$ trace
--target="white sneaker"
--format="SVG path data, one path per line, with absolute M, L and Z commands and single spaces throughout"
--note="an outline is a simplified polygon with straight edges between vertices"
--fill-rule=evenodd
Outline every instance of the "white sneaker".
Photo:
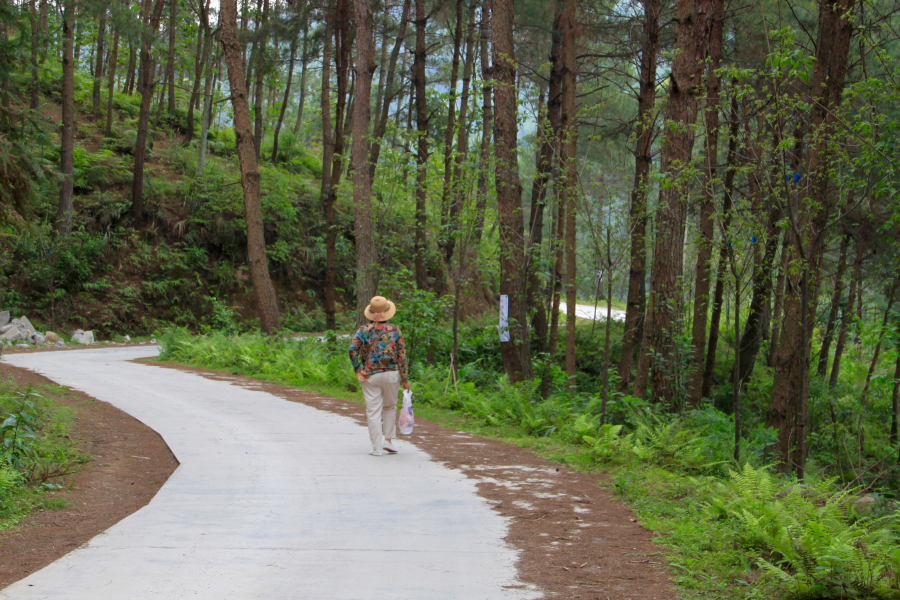
M 373 450 L 369 452 L 370 455 L 375 456 L 382 456 L 384 453 L 380 450 Z
M 390 441 L 386 440 L 383 445 L 383 450 L 387 451 L 390 454 L 394 454 L 398 453 L 398 450 Z

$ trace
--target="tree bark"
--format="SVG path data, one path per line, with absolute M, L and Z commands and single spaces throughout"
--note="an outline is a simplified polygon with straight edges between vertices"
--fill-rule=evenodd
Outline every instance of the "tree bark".
M 692 345 L 689 367 L 690 378 L 688 396 L 691 406 L 698 407 L 702 395 L 702 382 L 705 359 L 707 325 L 715 217 L 715 197 L 717 177 L 720 79 L 716 73 L 720 66 L 722 57 L 722 41 L 724 26 L 724 0 L 714 0 L 713 17 L 709 45 L 709 62 L 706 75 L 706 105 L 704 113 L 705 143 L 702 192 L 699 210 L 699 238 L 695 274 L 692 332 Z
M 241 47 L 237 33 L 237 11 L 236 0 L 222 0 L 220 7 L 220 32 L 229 78 L 233 111 L 237 153 L 239 160 L 244 198 L 248 259 L 252 284 L 257 298 L 260 315 L 261 329 L 266 333 L 273 334 L 282 328 L 276 292 L 270 278 L 268 269 L 260 194 L 260 177 L 256 155 L 247 93 L 241 59 Z
M 285 114 L 290 96 L 294 67 L 296 51 L 296 39 L 293 37 L 290 46 L 290 53 L 287 78 L 282 102 L 275 128 L 273 134 L 273 147 L 271 160 L 274 165 L 277 161 L 279 134 L 283 123 Z
M 817 368 L 817 376 L 821 378 L 825 377 L 827 373 L 829 354 L 843 293 L 843 282 L 847 259 L 849 244 L 849 236 L 843 235 L 841 239 L 838 265 L 834 280 L 834 291 L 819 356 Z
M 139 91 L 142 97 L 137 127 L 137 136 L 134 154 L 134 168 L 132 192 L 132 211 L 135 221 L 139 223 L 143 221 L 143 188 L 150 107 L 154 82 L 154 63 L 151 51 L 152 38 L 157 33 L 165 0 L 154 0 L 152 11 L 147 12 L 145 24 L 145 30 L 142 37 L 140 69 L 142 75 L 141 80 L 143 86 Z
M 854 268 L 849 287 L 847 304 L 842 312 L 840 329 L 835 347 L 835 352 L 829 380 L 829 388 L 833 388 L 837 385 L 840 371 L 841 361 L 847 338 L 849 328 L 854 317 L 854 303 L 859 300 L 859 290 L 861 282 L 861 270 L 866 248 L 866 239 L 861 233 L 856 240 L 856 248 L 857 252 L 854 264 Z
M 783 307 L 783 303 L 785 288 L 786 276 L 790 254 L 788 247 L 787 231 L 782 239 L 779 271 L 776 282 L 772 322 L 773 323 L 767 359 L 767 367 L 774 367 L 774 359 L 775 353 L 779 345 L 782 326 Z
M 168 87 L 167 112 L 170 114 L 174 114 L 176 110 L 175 89 L 175 74 L 174 70 L 175 60 L 175 46 L 177 26 L 177 14 L 178 0 L 169 0 L 170 4 L 169 27 L 169 36 L 168 53 L 165 78 Z
M 75 26 L 74 16 L 75 8 L 75 0 L 65 0 L 63 7 L 63 57 L 62 80 L 62 116 L 61 139 L 60 172 L 62 179 L 60 190 L 57 224 L 59 235 L 65 236 L 71 233 L 73 217 L 73 175 L 75 119 L 74 92 L 74 75 L 75 67 L 73 50 Z
M 374 57 L 373 14 L 370 0 L 353 0 L 356 31 L 357 58 L 356 73 L 351 156 L 354 207 L 355 241 L 357 257 L 356 281 L 357 285 L 357 319 L 360 324 L 366 320 L 362 312 L 375 294 L 378 280 L 377 255 L 371 208 L 372 183 L 368 166 L 371 99 L 371 84 L 376 67 Z
M 258 34 L 258 39 L 255 45 L 256 63 L 256 82 L 254 100 L 254 133 L 253 137 L 256 156 L 258 163 L 260 157 L 262 136 L 263 136 L 263 103 L 264 99 L 263 92 L 264 78 L 264 69 L 267 39 L 267 26 L 269 7 L 269 0 L 264 0 L 262 14 Z
M 560 148 L 560 184 L 562 196 L 566 209 L 565 251 L 566 259 L 566 294 L 567 306 L 565 359 L 568 392 L 576 393 L 576 378 L 577 374 L 576 353 L 577 268 L 576 253 L 577 228 L 576 221 L 577 169 L 577 125 L 576 90 L 577 67 L 576 54 L 575 0 L 564 0 L 565 5 L 560 24 L 561 36 L 561 103 L 562 101 Z
M 390 105 L 396 94 L 393 88 L 397 61 L 399 56 L 400 49 L 406 36 L 411 0 L 405 0 L 403 6 L 396 40 L 388 60 L 388 69 L 385 82 L 385 90 L 380 107 L 380 114 L 375 127 L 369 161 L 370 175 L 373 182 L 381 149 L 382 141 L 386 132 Z M 376 103 L 376 109 L 380 106 Z
M 479 248 L 482 239 L 487 197 L 487 189 L 491 142 L 493 129 L 493 104 L 492 67 L 488 47 L 490 36 L 490 4 L 486 1 L 482 3 L 479 28 L 480 38 L 480 59 L 482 82 L 482 133 L 479 154 L 479 162 L 477 186 L 473 248 Z
M 562 169 L 558 166 L 556 174 L 556 212 L 552 242 L 550 246 L 554 262 L 550 286 L 550 323 L 548 337 L 549 365 L 555 364 L 558 338 L 559 312 L 562 290 L 562 280 L 564 269 L 564 246 L 566 214 L 564 198 L 561 192 L 560 173 Z M 550 69 L 548 100 L 548 116 L 552 130 L 553 142 L 553 152 L 557 157 L 561 156 L 562 71 L 561 42 L 562 37 L 561 24 L 564 4 L 556 1 L 553 24 L 551 30 Z M 547 397 L 550 391 L 546 375 L 542 380 L 542 396 Z
M 647 217 L 646 206 L 652 155 L 653 126 L 656 94 L 656 77 L 660 30 L 659 19 L 661 4 L 659 0 L 643 0 L 644 13 L 642 29 L 639 81 L 638 112 L 635 124 L 636 145 L 635 152 L 635 171 L 629 218 L 629 225 L 631 236 L 628 291 L 622 350 L 618 373 L 620 378 L 619 392 L 626 394 L 629 390 L 633 360 L 641 339 L 646 301 L 646 235 Z
M 684 367 L 677 349 L 678 322 L 681 316 L 682 295 L 680 282 L 683 270 L 683 249 L 688 188 L 682 171 L 690 164 L 694 141 L 693 128 L 697 115 L 697 96 L 699 92 L 715 15 L 716 0 L 678 0 L 675 45 L 676 53 L 670 78 L 665 130 L 660 171 L 667 181 L 660 194 L 651 279 L 651 290 L 634 393 L 641 398 L 645 395 L 644 384 L 650 379 L 651 399 L 671 404 L 675 399 L 674 375 Z
M 733 97 L 731 103 L 729 121 L 729 143 L 726 162 L 726 173 L 724 181 L 722 239 L 719 252 L 717 275 L 710 320 L 710 329 L 704 366 L 701 393 L 701 397 L 710 397 L 720 328 L 721 315 L 724 297 L 724 283 L 728 252 L 727 242 L 732 217 L 733 199 L 733 192 L 737 166 L 737 139 L 739 122 L 737 100 Z
M 304 26 L 301 59 L 300 94 L 299 94 L 297 118 L 293 128 L 293 133 L 295 136 L 299 133 L 302 123 L 306 94 L 306 83 L 308 59 L 308 34 L 309 26 L 308 21 Z M 323 124 L 323 136 L 325 135 Z
M 321 92 L 320 96 L 321 110 L 323 157 L 323 171 L 320 195 L 320 201 L 325 212 L 326 228 L 326 261 L 325 284 L 323 292 L 324 308 L 326 319 L 326 330 L 334 331 L 336 326 L 335 313 L 335 294 L 336 280 L 335 276 L 336 248 L 335 216 L 334 205 L 329 200 L 331 193 L 332 165 L 334 158 L 335 145 L 332 130 L 330 90 L 332 38 L 333 30 L 332 19 L 326 19 L 325 36 L 323 42 Z
M 211 120 L 211 114 L 213 102 L 213 89 L 218 73 L 213 74 L 213 62 L 211 59 L 211 48 L 208 47 L 206 56 L 204 58 L 206 75 L 203 95 L 204 101 L 201 122 L 201 133 L 199 141 L 199 151 L 197 175 L 201 176 L 205 168 L 206 154 L 207 156 L 208 133 Z
M 541 256 L 543 241 L 543 225 L 547 188 L 550 182 L 553 160 L 553 151 L 552 130 L 548 131 L 550 127 L 545 100 L 545 89 L 541 88 L 539 97 L 538 116 L 538 148 L 536 154 L 536 173 L 532 186 L 531 214 L 529 220 L 529 263 L 528 294 L 530 307 L 535 311 L 532 321 L 536 343 L 536 350 L 540 355 L 546 352 L 548 325 L 546 305 L 541 296 L 541 279 L 538 273 L 538 266 Z
M 463 22 L 463 0 L 456 0 L 456 25 L 453 38 L 453 50 L 450 74 L 448 112 L 444 143 L 444 173 L 441 200 L 441 224 L 439 240 L 439 246 L 443 254 L 443 258 L 446 268 L 450 270 L 450 259 L 452 252 L 448 247 L 453 234 L 450 228 L 450 205 L 453 194 L 452 185 L 453 145 L 455 134 L 456 118 L 457 80 L 459 69 Z M 439 294 L 443 289 L 443 278 L 439 278 L 436 284 Z
M 113 42 L 108 67 L 108 91 L 106 115 L 105 133 L 105 137 L 109 138 L 112 134 L 113 108 L 113 104 L 115 80 L 117 68 L 119 39 L 120 35 L 118 26 L 114 31 Z
M 517 112 L 516 69 L 513 27 L 513 0 L 494 0 L 492 8 L 492 59 L 495 84 L 494 96 L 496 105 L 495 130 L 495 172 L 498 208 L 500 271 L 500 294 L 509 297 L 509 342 L 501 342 L 501 352 L 505 371 L 511 383 L 532 379 L 526 297 L 524 243 L 521 198 L 521 184 L 519 178 L 517 155 Z
M 428 111 L 426 93 L 426 58 L 425 35 L 427 20 L 425 8 L 425 0 L 415 0 L 416 19 L 416 37 L 413 70 L 413 83 L 415 91 L 417 134 L 417 174 L 415 192 L 416 201 L 415 216 L 415 237 L 414 241 L 415 257 L 415 276 L 417 288 L 423 290 L 428 288 L 428 280 L 426 266 L 427 243 L 426 232 L 427 219 L 426 212 L 428 145 Z
M 784 298 L 784 324 L 774 361 L 774 382 L 766 423 L 780 432 L 777 448 L 784 469 L 794 471 L 801 479 L 805 473 L 808 400 L 809 362 L 812 315 L 816 300 L 809 292 L 817 286 L 809 280 L 817 276 L 816 269 L 822 248 L 822 235 L 826 229 L 831 135 L 836 118 L 831 108 L 839 102 L 846 77 L 850 43 L 855 28 L 853 14 L 856 4 L 855 0 L 819 0 L 819 23 L 815 65 L 810 87 L 814 95 L 811 101 L 810 129 L 812 136 L 808 151 L 806 185 L 801 195 L 827 204 L 801 202 L 793 197 L 788 202 L 791 236 L 791 255 L 799 261 L 799 268 L 788 273 Z
M 31 29 L 31 72 L 32 77 L 31 94 L 29 107 L 33 110 L 38 109 L 40 88 L 38 64 L 39 66 L 40 30 L 38 8 L 35 0 L 31 0 L 29 13 Z
M 97 41 L 96 46 L 96 62 L 94 72 L 92 91 L 92 114 L 94 119 L 99 119 L 101 112 L 101 83 L 103 68 L 104 46 L 107 15 L 107 11 L 104 6 L 99 17 Z
M 207 56 L 212 43 L 212 36 L 209 30 L 209 7 L 208 0 L 205 6 L 203 0 L 200 0 L 199 5 L 201 23 L 200 24 L 197 43 L 197 49 L 198 53 L 196 57 L 194 79 L 188 106 L 187 117 L 187 129 L 183 144 L 186 145 L 190 144 L 193 139 L 194 133 L 194 123 L 195 119 L 194 114 L 197 98 L 199 94 L 201 81 L 204 67 L 203 57 Z

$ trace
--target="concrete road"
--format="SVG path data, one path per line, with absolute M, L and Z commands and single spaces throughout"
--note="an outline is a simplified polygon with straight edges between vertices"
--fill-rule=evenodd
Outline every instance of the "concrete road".
M 51 565 L 0 592 L 0 599 L 21 600 L 60 598 L 94 600 L 170 599 L 449 600 L 525 599 L 541 596 L 517 582 L 517 552 L 503 541 L 507 525 L 476 492 L 474 483 L 457 471 L 439 465 L 408 443 L 397 456 L 372 457 L 366 429 L 344 417 L 197 375 L 128 361 L 157 354 L 157 348 L 128 348 L 18 354 L 4 358 L 8 363 L 34 370 L 55 381 L 117 406 L 159 432 L 182 464 L 154 499 L 144 508 Z
M 576 304 L 576 317 L 590 320 L 605 321 L 606 319 L 607 310 L 604 302 L 601 302 L 596 308 L 592 305 L 588 305 Z M 626 316 L 626 312 L 621 310 L 611 309 L 611 317 L 613 321 L 624 321 Z M 567 304 L 561 301 L 560 306 L 560 314 L 564 315 L 567 314 Z

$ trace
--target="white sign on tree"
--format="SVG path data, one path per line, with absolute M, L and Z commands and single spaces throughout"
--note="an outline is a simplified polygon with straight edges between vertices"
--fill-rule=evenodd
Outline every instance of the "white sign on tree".
M 509 317 L 509 299 L 508 295 L 501 295 L 500 298 L 499 321 L 498 329 L 501 342 L 510 342 L 509 323 L 508 321 Z

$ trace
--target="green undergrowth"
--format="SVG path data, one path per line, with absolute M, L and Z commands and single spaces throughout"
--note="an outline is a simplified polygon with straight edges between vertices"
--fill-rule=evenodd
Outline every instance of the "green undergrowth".
M 446 368 L 418 363 L 411 376 L 418 416 L 433 422 L 525 447 L 542 457 L 564 463 L 584 472 L 604 472 L 609 486 L 637 515 L 643 525 L 659 535 L 656 542 L 665 548 L 671 577 L 683 599 L 799 598 L 900 598 L 900 550 L 894 504 L 870 495 L 864 504 L 852 489 L 841 490 L 831 481 L 796 481 L 774 473 L 764 462 L 775 432 L 759 427 L 743 439 L 743 460 L 739 465 L 732 460 L 733 419 L 709 405 L 674 417 L 629 396 L 610 398 L 607 424 L 600 425 L 600 399 L 593 395 L 571 396 L 558 392 L 542 399 L 537 384 L 510 385 L 505 378 L 496 374 L 490 382 L 483 372 L 462 368 L 458 388 L 448 380 Z M 359 402 L 362 396 L 346 354 L 347 340 L 333 337 L 299 339 L 262 336 L 258 334 L 229 335 L 215 331 L 198 337 L 184 330 L 169 330 L 157 336 L 164 349 L 159 360 L 255 377 Z
M 50 399 L 66 390 L 54 386 L 38 389 L 17 385 L 12 379 L 0 380 L 0 491 L 0 529 L 11 527 L 32 511 L 66 507 L 66 501 L 59 494 L 64 488 L 60 478 L 90 458 L 69 438 L 75 415 L 74 410 Z

